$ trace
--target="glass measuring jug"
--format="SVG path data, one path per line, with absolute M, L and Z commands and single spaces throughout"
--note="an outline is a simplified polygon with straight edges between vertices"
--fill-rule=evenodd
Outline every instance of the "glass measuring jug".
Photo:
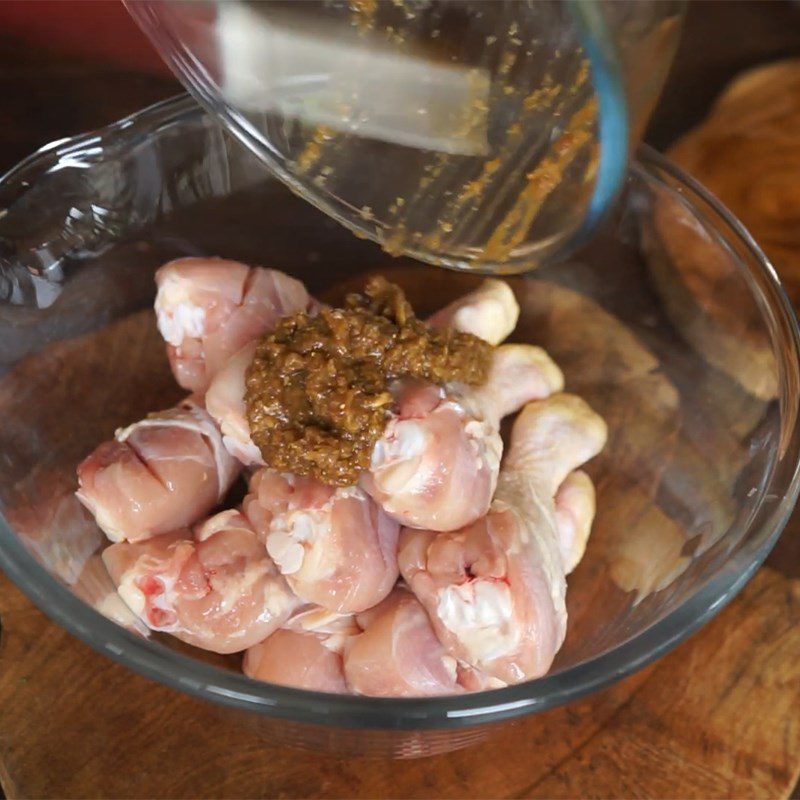
M 606 2 L 537 0 L 318 0 L 306 2 L 157 2 L 127 2 L 130 11 L 189 90 L 292 189 L 361 236 L 375 240 L 391 253 L 405 253 L 435 264 L 500 273 L 521 272 L 558 257 L 586 239 L 614 199 L 625 173 L 630 142 L 638 140 L 666 75 L 679 34 L 683 2 L 644 0 Z

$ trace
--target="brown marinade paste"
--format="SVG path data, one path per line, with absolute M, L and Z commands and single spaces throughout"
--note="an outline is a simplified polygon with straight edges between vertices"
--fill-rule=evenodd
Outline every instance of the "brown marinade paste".
M 407 376 L 442 383 L 449 381 L 479 384 L 486 380 L 493 347 L 477 337 L 451 329 L 433 330 L 417 319 L 402 290 L 379 276 L 368 281 L 363 294 L 348 295 L 343 309 L 325 308 L 315 317 L 302 312 L 281 320 L 273 332 L 261 338 L 246 377 L 246 406 L 251 435 L 267 464 L 275 469 L 316 478 L 329 485 L 348 486 L 356 483 L 362 471 L 368 469 L 374 444 L 382 434 L 393 399 L 387 387 L 393 379 Z

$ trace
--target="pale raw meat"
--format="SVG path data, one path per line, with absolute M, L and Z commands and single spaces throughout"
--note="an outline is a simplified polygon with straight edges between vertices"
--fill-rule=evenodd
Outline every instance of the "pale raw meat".
M 542 399 L 562 390 L 564 383 L 563 373 L 542 348 L 526 344 L 506 344 L 496 348 L 493 354 L 491 367 L 486 383 L 477 387 L 461 390 L 466 402 L 474 404 L 494 425 L 498 425 L 502 418 L 517 411 L 524 405 L 534 399 Z
M 205 402 L 207 410 L 216 421 L 222 432 L 224 445 L 231 454 L 246 466 L 263 465 L 264 461 L 258 448 L 251 439 L 246 411 L 245 394 L 246 385 L 245 381 L 247 368 L 253 359 L 257 343 L 253 341 L 236 353 L 214 377 L 205 395 Z
M 344 668 L 347 684 L 353 692 L 363 695 L 393 697 L 417 697 L 456 694 L 462 691 L 456 680 L 457 672 L 457 661 L 447 654 L 437 638 L 427 614 L 417 599 L 405 589 L 398 587 L 382 604 L 358 617 L 359 624 L 364 628 L 364 632 L 348 641 L 344 652 Z
M 370 469 L 362 478 L 361 485 L 391 516 L 403 524 L 438 530 L 454 529 L 484 514 L 488 508 L 495 488 L 502 450 L 499 430 L 484 419 L 469 412 L 459 396 L 448 396 L 443 388 L 427 383 L 405 381 L 394 388 L 396 403 L 384 432 L 373 450 Z
M 156 273 L 157 293 L 155 308 L 159 329 L 167 344 L 167 352 L 174 375 L 180 385 L 193 392 L 204 392 L 212 378 L 231 356 L 252 340 L 273 329 L 281 317 L 309 309 L 312 301 L 302 283 L 281 272 L 217 258 L 183 258 L 165 264 Z
M 453 530 L 476 519 L 487 512 L 496 484 L 502 450 L 499 428 L 501 419 L 531 400 L 545 397 L 563 387 L 563 374 L 542 349 L 530 345 L 514 344 L 497 347 L 487 383 L 476 388 L 454 383 L 443 388 L 423 381 L 397 381 L 392 388 L 396 401 L 385 430 L 373 449 L 370 471 L 362 479 L 361 486 L 395 519 L 406 525 L 434 530 Z M 255 347 L 251 344 L 235 356 L 217 375 L 206 396 L 207 408 L 221 427 L 226 448 L 246 465 L 263 464 L 262 456 L 250 438 L 244 399 L 245 373 Z
M 339 693 L 348 692 L 343 670 L 342 652 L 347 640 L 360 632 L 353 616 L 335 614 L 318 607 L 300 610 L 288 620 L 284 627 L 247 651 L 243 663 L 243 671 L 250 677 L 268 682 L 316 691 Z
M 77 497 L 93 514 L 98 525 L 112 541 L 139 541 L 191 524 L 210 512 L 220 501 L 238 474 L 241 467 L 224 447 L 221 435 L 214 422 L 202 407 L 190 398 L 174 408 L 158 413 L 117 432 L 115 439 L 102 444 L 79 465 Z
M 398 576 L 396 553 L 400 525 L 390 517 L 363 491 L 357 487 L 339 488 L 327 486 L 313 479 L 281 474 L 266 468 L 255 473 L 250 483 L 250 492 L 243 502 L 243 510 L 266 545 L 267 550 L 296 594 L 304 600 L 341 613 L 364 611 L 379 602 L 389 593 Z
M 501 419 L 531 400 L 546 397 L 563 387 L 563 375 L 542 349 L 528 345 L 503 345 L 494 352 L 493 362 L 487 382 L 476 388 L 453 384 L 443 388 L 431 384 L 412 381 L 399 382 L 393 390 L 397 400 L 384 432 L 373 450 L 370 470 L 362 479 L 362 486 L 389 514 L 406 526 L 439 531 L 457 530 L 484 515 L 489 508 L 496 485 L 502 451 L 499 429 Z
M 183 529 L 142 542 L 113 544 L 103 552 L 103 559 L 120 595 L 130 609 L 152 630 L 166 632 L 194 646 L 220 653 L 230 653 L 245 650 L 263 640 L 283 624 L 300 604 L 272 562 L 251 526 L 239 511 L 224 511 L 199 524 L 194 531 Z
M 254 356 L 256 343 L 252 341 L 246 344 L 227 361 L 212 378 L 205 397 L 206 408 L 221 428 L 225 444 L 231 454 L 247 466 L 265 464 L 260 452 L 250 437 L 245 398 L 245 378 L 247 369 Z M 436 313 L 428 320 L 432 326 L 441 328 L 450 325 L 456 329 L 471 333 L 493 343 L 500 341 L 513 329 L 519 314 L 519 309 L 512 291 L 504 282 L 488 278 L 478 289 Z M 543 353 L 536 348 L 528 348 L 529 352 Z M 316 308 L 315 301 L 311 300 L 311 312 Z M 531 398 L 525 398 L 513 410 Z M 552 371 L 544 365 L 546 375 Z
M 593 483 L 585 472 L 577 470 L 568 475 L 557 491 L 555 498 L 555 510 L 560 550 L 566 574 L 572 572 L 582 558 L 585 551 L 596 509 L 596 495 Z
M 490 513 L 467 527 L 451 533 L 403 529 L 398 556 L 403 577 L 427 610 L 437 634 L 447 651 L 472 672 L 469 676 L 468 688 L 479 688 L 480 676 L 509 685 L 545 674 L 566 634 L 565 574 L 554 495 L 572 471 L 599 452 L 606 441 L 606 424 L 578 397 L 562 394 L 528 404 L 515 422 L 510 447 Z
M 247 651 L 243 664 L 243 671 L 249 677 L 263 681 L 307 690 L 342 694 L 348 691 L 344 676 L 341 654 L 328 649 L 320 636 L 281 629 Z
M 541 348 L 516 343 L 495 348 L 488 381 L 478 387 L 401 379 L 390 386 L 395 401 L 359 486 L 340 488 L 268 469 L 250 437 L 245 403 L 246 375 L 259 337 L 273 329 L 280 317 L 319 308 L 299 282 L 282 273 L 219 259 L 180 259 L 158 270 L 157 320 L 177 382 L 205 395 L 205 408 L 194 398 L 122 430 L 80 464 L 78 497 L 114 542 L 101 556 L 116 592 L 87 571 L 87 597 L 101 612 L 139 632 L 141 623 L 198 647 L 224 654 L 245 651 L 243 671 L 254 679 L 315 691 L 391 697 L 425 697 L 491 689 L 540 676 L 548 670 L 566 631 L 565 578 L 583 556 L 595 512 L 595 487 L 578 467 L 602 449 L 606 435 L 605 423 L 579 398 L 561 393 L 564 375 Z M 514 328 L 520 311 L 512 290 L 502 281 L 492 279 L 430 317 L 427 324 L 469 332 L 497 346 Z M 255 468 L 241 509 L 224 511 L 197 523 L 219 503 L 243 465 Z M 502 471 L 501 420 L 522 408 Z
M 488 278 L 477 289 L 436 312 L 426 321 L 433 327 L 440 328 L 451 327 L 459 331 L 470 333 L 495 345 L 505 340 L 515 327 L 519 316 L 519 307 L 513 292 L 507 283 L 501 280 Z

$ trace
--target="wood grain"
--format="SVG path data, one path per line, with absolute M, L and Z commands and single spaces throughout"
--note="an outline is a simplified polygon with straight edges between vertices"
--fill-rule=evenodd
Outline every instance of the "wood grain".
M 0 662 L 0 779 L 9 799 L 37 797 L 82 798 L 254 798 L 597 797 L 786 797 L 797 778 L 800 758 L 800 584 L 765 568 L 705 630 L 654 666 L 580 702 L 497 728 L 488 740 L 474 748 L 414 762 L 336 758 L 269 746 L 235 718 L 227 719 L 218 709 L 142 679 L 90 650 L 36 611 L 7 580 L 0 576 L 0 612 L 5 620 Z

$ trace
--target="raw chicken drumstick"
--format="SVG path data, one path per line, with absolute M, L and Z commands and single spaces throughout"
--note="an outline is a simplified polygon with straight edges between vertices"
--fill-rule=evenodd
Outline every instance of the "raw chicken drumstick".
M 159 330 L 167 344 L 167 354 L 177 382 L 189 391 L 202 392 L 225 362 L 243 346 L 273 328 L 280 318 L 310 308 L 313 303 L 302 283 L 279 271 L 255 267 L 218 258 L 183 258 L 166 263 L 156 273 L 157 292 L 155 308 Z
M 447 653 L 437 638 L 428 616 L 419 601 L 404 588 L 398 587 L 380 605 L 357 617 L 358 622 L 365 632 L 348 640 L 344 649 L 344 671 L 348 686 L 354 693 L 372 696 L 416 697 L 455 694 L 463 691 L 456 681 L 457 661 Z
M 247 369 L 254 357 L 258 342 L 254 341 L 246 345 L 231 358 L 214 377 L 205 395 L 205 403 L 208 411 L 220 427 L 224 444 L 231 454 L 246 466 L 264 465 L 263 459 L 258 448 L 251 439 L 245 399 Z
M 398 556 L 403 577 L 427 610 L 437 635 L 449 654 L 484 678 L 511 684 L 545 674 L 564 638 L 566 628 L 565 573 L 567 565 L 563 562 L 555 494 L 574 469 L 601 451 L 606 439 L 606 423 L 578 397 L 562 394 L 526 405 L 513 426 L 510 450 L 502 470 L 491 510 L 484 517 L 457 532 L 441 533 L 403 529 Z
M 243 510 L 266 546 L 268 552 L 295 593 L 304 600 L 340 613 L 360 612 L 375 605 L 389 594 L 399 575 L 396 556 L 399 525 L 378 506 L 364 491 L 356 487 L 336 488 L 325 485 L 314 479 L 283 474 L 264 468 L 255 473 L 250 483 L 250 492 L 243 502 Z
M 499 344 L 507 338 L 515 328 L 519 315 L 519 307 L 513 292 L 509 285 L 502 280 L 488 278 L 476 290 L 460 298 L 432 315 L 427 321 L 429 325 L 435 328 L 451 327 L 461 332 L 470 333 L 494 345 Z
M 382 508 L 402 524 L 438 530 L 456 529 L 481 516 L 488 509 L 496 484 L 502 450 L 498 427 L 480 413 L 472 413 L 459 394 L 450 395 L 441 387 L 427 382 L 403 381 L 393 388 L 395 403 L 383 434 L 373 449 L 369 471 L 362 476 L 361 484 Z
M 194 646 L 220 653 L 231 653 L 244 650 L 263 640 L 285 622 L 300 603 L 275 567 L 249 523 L 239 511 L 220 512 L 191 530 L 185 528 L 142 542 L 113 544 L 103 552 L 103 560 L 122 598 L 130 609 L 152 630 L 166 632 Z
M 393 389 L 397 404 L 373 452 L 370 472 L 363 478 L 364 487 L 385 509 L 403 524 L 440 530 L 454 529 L 482 515 L 488 508 L 495 487 L 502 447 L 499 432 L 499 420 L 535 397 L 543 397 L 561 388 L 564 376 L 541 349 L 526 345 L 507 345 L 494 352 L 492 369 L 486 385 L 476 389 L 456 384 L 443 388 L 419 381 L 398 381 Z M 513 330 L 520 312 L 513 293 L 505 282 L 487 278 L 479 288 L 437 312 L 428 321 L 433 327 L 451 326 L 497 344 Z
M 362 479 L 363 487 L 386 511 L 403 525 L 437 531 L 455 530 L 483 516 L 488 510 L 495 490 L 502 452 L 499 430 L 501 419 L 532 400 L 546 397 L 564 387 L 562 373 L 542 349 L 530 345 L 512 344 L 496 348 L 487 382 L 479 387 L 451 384 L 443 388 L 431 384 L 414 382 L 402 384 L 396 392 L 397 402 L 382 436 L 375 445 L 369 470 Z
M 205 402 L 207 408 L 221 428 L 225 444 L 229 451 L 246 466 L 263 465 L 261 454 L 251 439 L 246 413 L 245 394 L 245 374 L 255 354 L 257 343 L 253 340 L 245 345 L 218 370 L 206 393 Z M 494 344 L 500 343 L 513 329 L 519 316 L 519 307 L 512 291 L 504 282 L 488 278 L 475 290 L 442 309 L 429 319 L 429 323 L 435 327 L 451 326 L 458 330 L 469 332 Z
M 487 383 L 477 388 L 455 383 L 442 387 L 423 381 L 397 381 L 392 388 L 396 403 L 383 434 L 373 449 L 371 467 L 362 480 L 363 488 L 395 519 L 406 525 L 434 530 L 454 530 L 480 517 L 488 510 L 496 483 L 502 449 L 499 427 L 501 419 L 531 400 L 546 397 L 563 387 L 563 375 L 545 352 L 536 346 L 517 344 L 497 347 Z M 251 344 L 235 355 L 213 381 L 206 396 L 207 409 L 220 425 L 226 448 L 246 465 L 263 464 L 259 451 L 250 439 L 244 400 L 245 374 L 256 344 Z
M 310 690 L 337 693 L 348 693 L 343 669 L 342 652 L 350 638 L 362 632 L 352 615 L 338 615 L 317 607 L 300 611 L 291 617 L 284 626 L 262 642 L 248 649 L 243 660 L 243 671 L 249 677 L 277 684 Z
M 566 575 L 572 572 L 582 558 L 587 544 L 596 508 L 596 495 L 594 486 L 589 476 L 581 470 L 576 470 L 568 475 L 557 491 L 555 498 L 555 509 L 560 551 Z
M 317 691 L 344 693 L 351 691 L 362 695 L 415 697 L 454 694 L 464 691 L 456 681 L 456 660 L 447 654 L 437 638 L 424 608 L 408 590 L 398 586 L 381 604 L 357 616 L 332 614 L 316 607 L 298 612 L 279 630 L 247 651 L 242 668 L 247 676 L 260 680 Z
M 220 501 L 240 471 L 240 466 L 224 447 L 221 435 L 214 422 L 201 405 L 189 398 L 174 408 L 152 415 L 116 433 L 115 439 L 102 444 L 79 465 L 77 497 L 93 514 L 98 525 L 112 541 L 138 541 L 191 524 L 210 512 Z

